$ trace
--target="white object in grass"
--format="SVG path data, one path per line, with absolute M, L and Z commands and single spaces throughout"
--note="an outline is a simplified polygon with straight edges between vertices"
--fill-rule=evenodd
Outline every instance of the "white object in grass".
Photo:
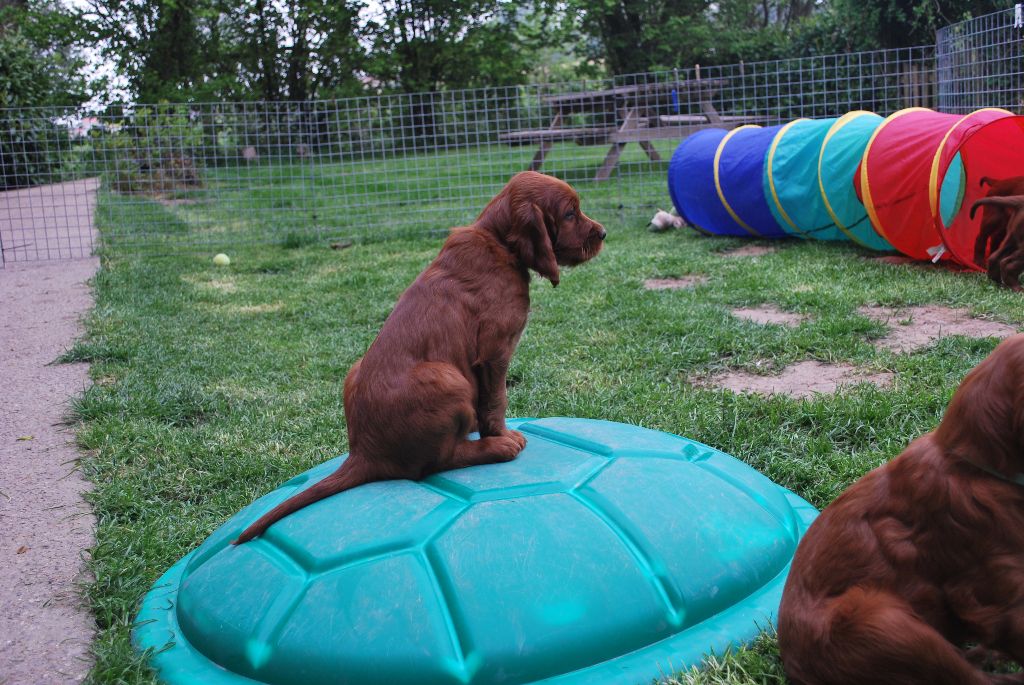
M 940 244 L 927 249 L 926 252 L 932 259 L 931 260 L 932 263 L 936 263 L 940 260 L 947 250 L 944 244 Z
M 226 266 L 230 264 L 230 259 L 225 253 L 220 253 L 215 255 L 213 259 L 213 264 L 220 266 Z
M 1024 4 L 1018 2 L 1015 6 L 1014 24 L 1014 28 L 1024 28 Z
M 683 228 L 683 219 L 678 216 L 659 209 L 651 220 L 650 225 L 652 231 L 664 231 L 673 228 Z

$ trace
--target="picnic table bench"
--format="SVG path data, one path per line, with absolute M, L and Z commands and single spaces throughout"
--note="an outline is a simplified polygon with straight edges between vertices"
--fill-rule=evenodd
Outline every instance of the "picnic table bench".
M 712 102 L 713 94 L 729 83 L 727 79 L 692 79 L 619 86 L 606 89 L 576 92 L 544 97 L 543 101 L 552 109 L 552 118 L 547 128 L 524 129 L 501 134 L 498 139 L 511 145 L 538 144 L 538 149 L 529 165 L 529 170 L 539 170 L 555 142 L 573 141 L 580 145 L 611 145 L 594 180 L 605 180 L 610 177 L 626 144 L 637 142 L 652 161 L 660 161 L 661 157 L 650 141 L 660 139 L 681 139 L 699 130 L 710 127 L 732 128 L 742 123 L 750 123 L 755 119 L 744 116 L 720 116 Z M 700 103 L 701 114 L 660 114 L 675 107 L 683 94 Z M 577 114 L 597 115 L 598 122 L 587 126 L 565 126 L 566 119 Z

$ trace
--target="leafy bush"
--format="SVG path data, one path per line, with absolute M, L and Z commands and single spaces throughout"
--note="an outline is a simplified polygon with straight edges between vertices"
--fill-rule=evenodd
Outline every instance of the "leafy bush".
M 201 186 L 201 163 L 197 161 L 197 151 L 202 149 L 204 142 L 202 125 L 192 119 L 190 109 L 185 105 L 159 105 L 139 108 L 121 124 L 109 124 L 94 134 L 94 148 L 97 161 L 106 174 L 109 187 L 119 192 L 130 193 L 162 194 Z
M 6 189 L 22 187 L 48 181 L 55 173 L 60 162 L 58 150 L 67 145 L 68 133 L 66 128 L 57 125 L 52 118 L 45 116 L 46 110 L 24 109 L 28 106 L 45 102 L 53 84 L 45 61 L 41 60 L 32 44 L 18 31 L 0 32 L 0 188 Z

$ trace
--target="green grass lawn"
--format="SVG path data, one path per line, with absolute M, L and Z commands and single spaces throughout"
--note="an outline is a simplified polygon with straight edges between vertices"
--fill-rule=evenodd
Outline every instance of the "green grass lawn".
M 584 209 L 605 222 L 610 234 L 605 252 L 591 263 L 567 272 L 556 290 L 538 279 L 533 283 L 533 312 L 510 371 L 509 416 L 581 416 L 631 423 L 691 437 L 734 455 L 822 508 L 860 475 L 898 454 L 911 439 L 935 426 L 959 380 L 995 346 L 995 341 L 951 337 L 910 355 L 878 351 L 871 343 L 885 328 L 857 313 L 859 305 L 946 304 L 1024 328 L 1024 299 L 975 275 L 874 263 L 866 252 L 844 245 L 785 242 L 776 253 L 753 260 L 719 255 L 742 241 L 704 238 L 686 230 L 654 235 L 644 230 L 650 211 L 613 211 L 584 195 Z M 87 320 L 87 333 L 65 357 L 90 362 L 94 384 L 74 407 L 85 472 L 96 486 L 90 497 L 98 519 L 97 542 L 90 564 L 96 579 L 87 592 L 99 626 L 92 683 L 154 683 L 154 678 L 129 644 L 129 629 L 140 598 L 158 576 L 235 512 L 295 474 L 347 450 L 340 385 L 348 367 L 364 352 L 401 292 L 438 251 L 441 237 L 361 243 L 339 252 L 319 242 L 292 249 L 276 246 L 231 249 L 231 267 L 213 267 L 208 253 L 141 259 L 108 251 L 95 281 L 96 307 Z M 772 372 L 803 358 L 844 362 L 897 374 L 891 389 L 863 386 L 811 400 L 746 396 L 695 387 L 691 379 L 727 367 Z M 702 675 L 679 675 L 677 683 L 783 683 L 773 639 L 766 635 L 750 650 L 717 661 Z M 765 303 L 811 317 L 798 327 L 762 326 L 732 318 L 730 308 Z M 691 290 L 646 291 L 644 278 L 705 274 L 709 281 Z M 100 208 L 101 229 L 112 217 L 109 195 Z
M 345 161 L 315 158 L 290 164 L 265 162 L 248 166 L 212 167 L 203 170 L 201 186 L 178 189 L 160 201 L 140 195 L 107 194 L 99 209 L 105 242 L 111 245 L 166 252 L 201 244 L 216 249 L 236 249 L 241 243 L 290 243 L 351 238 L 367 241 L 420 236 L 432 229 L 434 237 L 442 236 L 449 226 L 470 223 L 486 203 L 503 186 L 512 172 L 527 169 L 537 146 L 480 145 L 418 154 L 389 152 Z M 608 150 L 608 145 L 580 146 L 570 142 L 554 144 L 541 169 L 575 185 L 595 214 L 643 209 L 653 215 L 653 207 L 669 208 L 666 180 L 667 164 L 678 142 L 662 139 L 654 142 L 662 161 L 652 163 L 637 144 L 626 145 L 612 179 L 600 183 L 592 179 Z

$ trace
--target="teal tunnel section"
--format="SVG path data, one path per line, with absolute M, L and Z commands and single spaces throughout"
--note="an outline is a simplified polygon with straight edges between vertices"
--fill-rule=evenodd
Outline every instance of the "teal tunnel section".
M 728 133 L 725 129 L 712 128 L 699 131 L 685 139 L 677 148 L 670 161 L 668 171 L 668 185 L 670 196 L 679 214 L 691 225 L 704 232 L 718 235 L 752 237 L 753 233 L 738 223 L 723 205 L 718 197 L 715 180 L 715 156 L 720 144 Z
M 837 227 L 847 233 L 852 240 L 867 248 L 885 251 L 894 250 L 893 246 L 872 227 L 869 216 L 856 190 L 855 181 L 865 149 L 873 133 L 884 120 L 881 116 L 868 112 L 853 112 L 843 117 L 835 123 L 822 144 L 819 161 L 819 177 L 820 189 L 825 205 Z
M 776 218 L 785 230 L 796 236 L 815 240 L 846 241 L 850 237 L 836 226 L 825 205 L 818 181 L 818 163 L 822 144 L 827 134 L 837 120 L 833 119 L 797 120 L 786 126 L 778 133 L 765 161 L 764 180 L 765 192 L 772 201 L 770 205 Z
M 718 158 L 718 189 L 722 198 L 738 219 L 762 237 L 771 238 L 780 238 L 788 235 L 770 209 L 770 201 L 764 192 L 763 177 L 764 161 L 769 148 L 781 126 L 766 127 L 744 126 L 735 130 L 721 146 Z
M 736 459 L 700 443 L 665 433 L 606 421 L 552 418 L 507 422 L 527 436 L 527 446 L 515 461 L 439 473 L 422 481 L 374 482 L 322 500 L 278 522 L 257 540 L 236 547 L 229 543 L 247 524 L 289 496 L 335 471 L 343 456 L 307 471 L 238 513 L 160 578 L 143 601 L 133 638 L 138 650 L 147 650 L 161 680 L 172 684 L 375 685 L 411 681 L 424 685 L 637 684 L 701 663 L 703 656 L 753 639 L 774 620 L 796 544 L 818 513 L 809 504 Z
M 961 153 L 957 152 L 951 161 L 940 186 L 940 214 L 943 225 L 950 225 L 963 206 L 966 190 L 966 174 Z

